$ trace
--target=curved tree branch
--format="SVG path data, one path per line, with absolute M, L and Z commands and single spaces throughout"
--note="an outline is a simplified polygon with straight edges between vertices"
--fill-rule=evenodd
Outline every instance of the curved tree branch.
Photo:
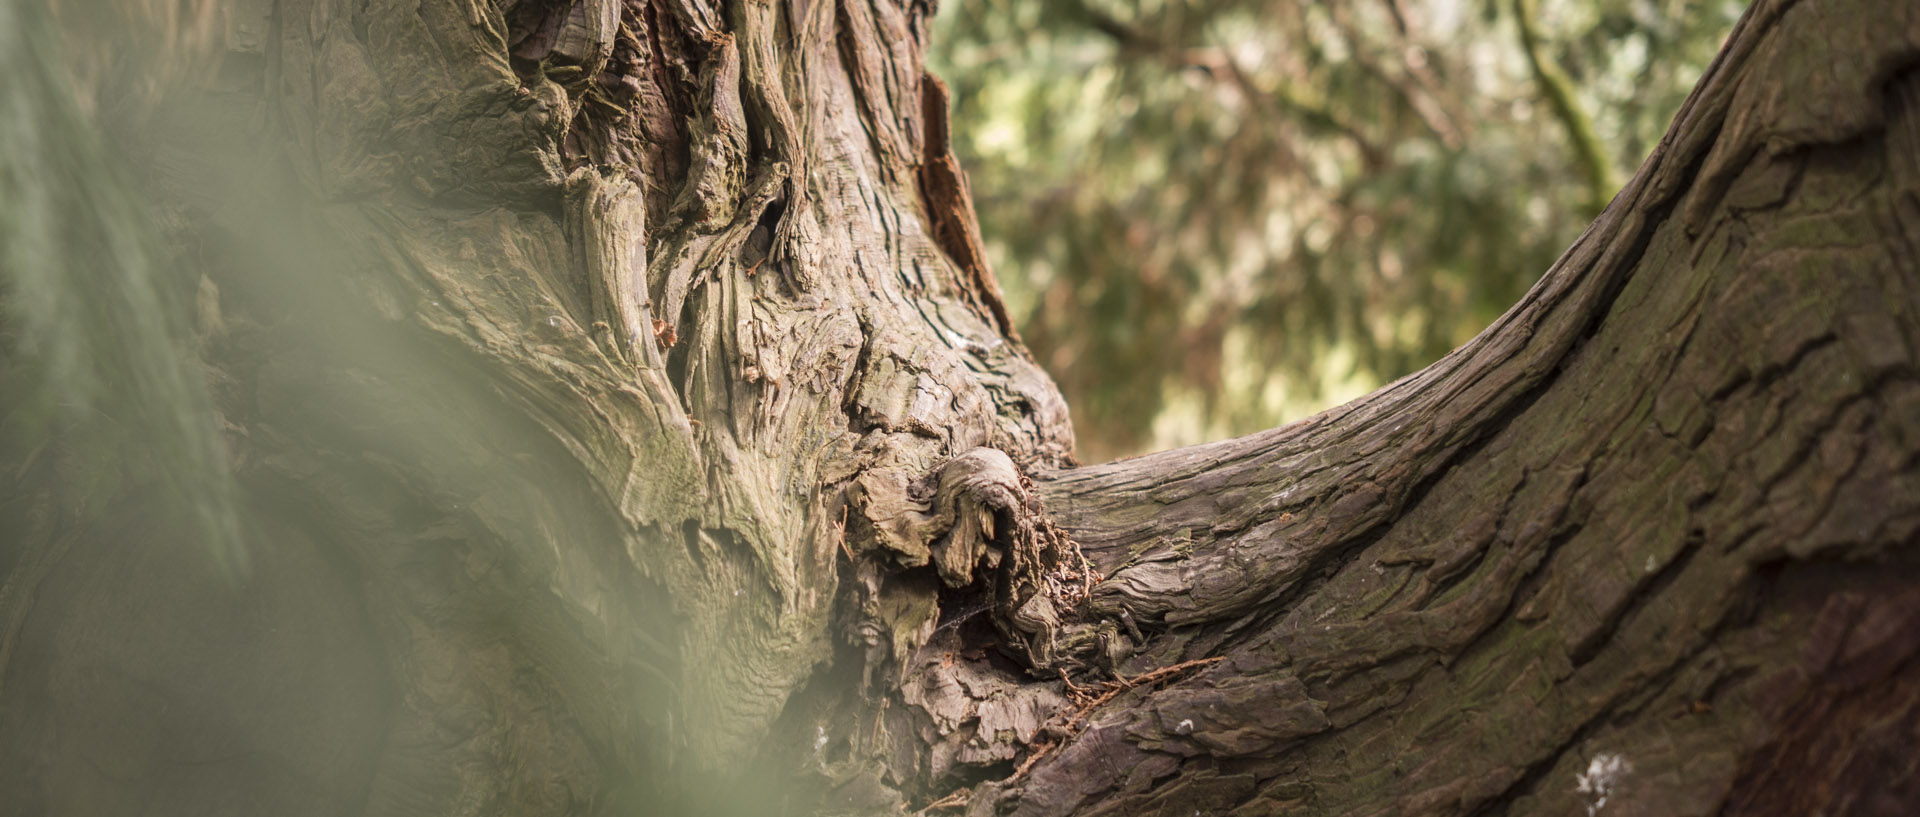
M 1578 168 L 1587 184 L 1586 206 L 1591 213 L 1599 213 L 1619 186 L 1613 166 L 1594 129 L 1591 118 L 1576 98 L 1573 83 L 1548 53 L 1537 19 L 1535 0 L 1512 0 L 1511 6 L 1523 51 L 1527 58 L 1536 85 L 1565 131 Z
M 1796 742 L 1845 733 L 1863 757 L 1895 749 L 1900 728 L 1813 722 L 1808 709 L 1859 720 L 1858 695 L 1878 701 L 1892 724 L 1920 724 L 1917 531 L 1920 527 L 1915 313 L 1920 307 L 1911 200 L 1920 190 L 1913 148 L 1920 131 L 1920 26 L 1861 26 L 1854 3 L 1761 3 L 1749 14 L 1646 166 L 1527 298 L 1479 337 L 1428 369 L 1355 403 L 1266 434 L 1045 475 L 1038 484 L 1047 506 L 1107 576 L 1090 603 L 1096 616 L 1129 616 L 1148 632 L 1123 674 L 1210 656 L 1224 661 L 1176 684 L 1124 693 L 1022 779 L 982 788 L 968 814 L 1188 814 L 1196 807 L 1264 813 L 1568 813 L 1608 801 L 1649 814 L 1712 811 L 1711 803 L 1789 813 L 1746 787 L 1793 787 L 1764 770 L 1807 758 Z M 1919 773 L 1908 759 L 1884 771 L 1909 788 Z M 1820 760 L 1823 775 L 1859 774 L 1846 760 Z

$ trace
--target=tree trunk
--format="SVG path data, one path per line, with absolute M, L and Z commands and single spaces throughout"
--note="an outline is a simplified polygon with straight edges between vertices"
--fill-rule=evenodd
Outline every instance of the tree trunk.
M 211 559 L 206 525 L 165 515 L 164 464 L 88 462 L 72 431 L 41 449 L 10 441 L 0 639 L 0 798 L 33 814 L 619 815 L 656 813 L 1277 814 L 1899 814 L 1920 805 L 1920 560 L 1920 387 L 1913 362 L 1920 303 L 1920 12 L 1900 2 L 1757 2 L 1640 173 L 1526 299 L 1474 341 L 1418 374 L 1344 407 L 1263 435 L 1077 468 L 1063 401 L 1017 340 L 986 265 L 964 178 L 948 149 L 945 90 L 922 70 L 925 4 L 566 0 L 435 2 L 236 1 L 218 88 L 153 120 L 146 182 L 197 280 L 193 328 L 236 481 L 244 558 Z

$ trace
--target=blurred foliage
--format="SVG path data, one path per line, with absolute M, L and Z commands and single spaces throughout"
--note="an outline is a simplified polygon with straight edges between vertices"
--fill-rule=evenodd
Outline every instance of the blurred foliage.
M 151 475 L 231 578 L 242 577 L 248 564 L 221 429 L 194 352 L 191 311 L 204 296 L 198 276 L 179 267 L 125 158 L 139 152 L 140 134 L 168 86 L 203 61 L 210 47 L 214 0 L 0 0 L 0 463 L 0 573 L 38 547 L 76 535 L 69 527 L 93 518 L 107 502 L 126 501 L 137 475 Z
M 1652 147 L 1744 8 L 1733 0 L 1388 0 L 1325 4 L 1289 0 L 1048 0 L 948 0 L 937 19 L 932 62 L 954 89 L 955 144 L 969 173 L 993 261 L 1028 342 L 1062 386 L 1074 410 L 1082 460 L 1091 461 L 1270 428 L 1414 371 L 1466 340 L 1515 302 L 1590 221 Z

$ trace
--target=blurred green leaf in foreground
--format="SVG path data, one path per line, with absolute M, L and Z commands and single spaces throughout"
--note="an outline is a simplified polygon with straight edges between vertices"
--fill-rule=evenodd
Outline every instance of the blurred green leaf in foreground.
M 1518 299 L 1605 204 L 1652 147 L 1744 8 L 1731 0 L 1377 0 L 1327 4 L 1289 0 L 1047 0 L 949 0 L 936 19 L 933 63 L 954 88 L 955 143 L 970 177 L 995 268 L 1026 339 L 1063 388 L 1074 411 L 1081 458 L 1088 462 L 1259 430 L 1305 416 L 1420 368 L 1470 337 Z

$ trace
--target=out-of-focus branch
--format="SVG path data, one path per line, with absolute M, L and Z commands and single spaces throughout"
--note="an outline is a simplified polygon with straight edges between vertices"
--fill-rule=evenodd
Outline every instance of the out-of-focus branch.
M 1446 110 L 1439 100 L 1438 85 L 1425 65 L 1424 56 L 1411 41 L 1399 9 L 1393 7 L 1392 12 L 1403 43 L 1400 67 L 1406 76 L 1397 76 L 1379 62 L 1363 38 L 1337 5 L 1329 14 L 1334 25 L 1343 35 L 1353 60 L 1363 71 L 1396 94 L 1441 143 L 1449 149 L 1457 149 L 1463 142 L 1463 130 L 1458 123 L 1459 118 Z
M 1523 49 L 1530 65 L 1535 83 L 1566 131 L 1578 167 L 1588 187 L 1585 205 L 1589 215 L 1598 215 L 1619 188 L 1616 172 L 1600 143 L 1589 116 L 1575 97 L 1572 81 L 1546 52 L 1542 34 L 1538 27 L 1535 0 L 1512 0 L 1512 7 Z
M 1286 115 L 1310 128 L 1336 133 L 1352 142 L 1361 154 L 1363 163 L 1372 170 L 1386 164 L 1386 150 L 1355 124 L 1339 114 L 1323 99 L 1285 84 L 1274 92 L 1263 89 L 1223 48 L 1187 48 L 1171 43 L 1087 4 L 1076 0 L 1072 6 L 1088 27 L 1109 37 L 1125 52 L 1153 58 L 1177 69 L 1199 69 L 1212 78 L 1226 80 L 1263 119 L 1276 120 Z

